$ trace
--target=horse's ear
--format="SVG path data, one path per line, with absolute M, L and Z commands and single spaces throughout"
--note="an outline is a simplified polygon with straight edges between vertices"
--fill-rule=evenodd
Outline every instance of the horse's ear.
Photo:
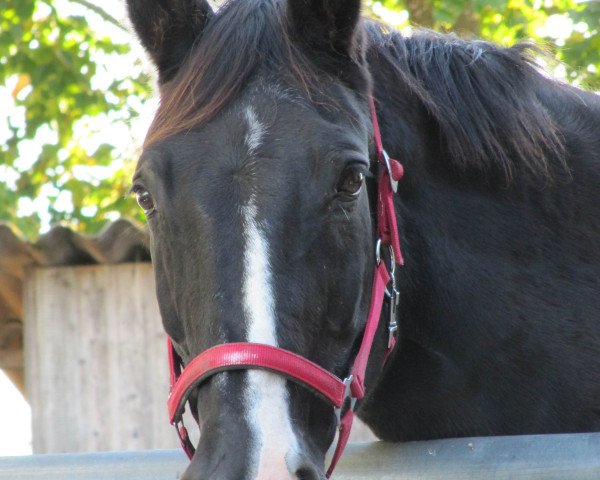
M 180 67 L 192 47 L 194 42 L 201 34 L 203 29 L 213 12 L 207 0 L 126 0 L 130 19 L 143 45 L 150 55 L 158 69 L 160 83 L 164 83 L 172 78 Z
M 358 25 L 360 20 L 361 0 L 288 0 L 288 15 L 291 26 L 295 33 L 310 46 L 328 50 L 335 54 L 347 56 L 354 58 L 361 57 L 361 40 Z

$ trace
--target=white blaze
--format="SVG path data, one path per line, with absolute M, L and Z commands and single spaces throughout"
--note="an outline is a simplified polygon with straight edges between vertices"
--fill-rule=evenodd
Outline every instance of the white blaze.
M 253 155 L 260 144 L 265 133 L 265 128 L 260 122 L 256 114 L 252 108 L 248 107 L 245 112 L 245 115 L 248 126 L 248 129 L 245 137 L 245 141 L 248 151 L 249 155 Z
M 296 478 L 289 473 L 296 470 L 298 458 L 298 442 L 293 431 L 289 413 L 287 388 L 285 379 L 275 374 L 258 370 L 248 370 L 246 392 L 247 407 L 246 415 L 253 437 L 253 459 L 255 463 L 256 480 L 283 480 Z M 273 294 L 268 242 L 263 231 L 257 222 L 257 211 L 253 195 L 242 209 L 245 247 L 243 287 L 243 304 L 247 325 L 247 341 L 277 346 L 274 298 Z M 258 146 L 265 131 L 253 111 L 248 107 L 246 114 L 249 129 L 245 139 L 249 152 L 253 152 Z

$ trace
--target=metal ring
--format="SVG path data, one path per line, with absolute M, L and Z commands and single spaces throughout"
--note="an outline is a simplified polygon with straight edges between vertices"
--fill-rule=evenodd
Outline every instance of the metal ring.
M 390 262 L 389 271 L 391 277 L 394 278 L 395 271 L 396 265 L 394 251 L 392 246 L 388 244 L 388 249 L 390 258 Z M 376 263 L 378 266 L 381 262 L 381 253 L 382 239 L 378 238 L 375 248 L 375 255 Z
M 395 257 L 393 248 L 390 244 L 388 247 L 390 258 L 390 276 L 393 280 L 394 278 L 395 270 L 396 266 Z

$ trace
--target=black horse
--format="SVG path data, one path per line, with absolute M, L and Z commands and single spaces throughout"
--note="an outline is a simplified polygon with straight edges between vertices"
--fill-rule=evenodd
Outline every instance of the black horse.
M 343 378 L 348 371 L 364 329 L 374 263 L 373 165 L 375 152 L 368 100 L 374 98 L 386 149 L 406 167 L 395 201 L 406 266 L 396 272 L 401 299 L 397 317 L 400 327 L 397 346 L 384 366 L 383 358 L 387 336 L 385 321 L 379 327 L 367 374 L 367 394 L 357 413 L 385 441 L 402 441 L 461 436 L 591 431 L 600 429 L 600 98 L 551 79 L 537 68 L 530 46 L 507 48 L 423 31 L 407 38 L 383 25 L 360 18 L 360 0 L 236 0 L 213 13 L 206 0 L 128 0 L 130 16 L 139 37 L 158 68 L 161 102 L 135 174 L 133 189 L 148 218 L 159 303 L 164 325 L 185 363 L 211 346 L 231 342 L 255 342 L 275 345 L 300 354 Z M 249 370 L 218 373 L 193 394 L 202 436 L 185 479 L 321 479 L 325 455 L 334 438 L 335 422 L 331 407 L 315 395 L 280 376 L 263 371 Z

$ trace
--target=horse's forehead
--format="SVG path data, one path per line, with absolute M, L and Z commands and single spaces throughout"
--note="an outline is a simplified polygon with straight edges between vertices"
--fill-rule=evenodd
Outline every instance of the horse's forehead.
M 222 147 L 234 147 L 239 154 L 251 156 L 258 154 L 259 147 L 268 142 L 281 142 L 300 126 L 310 125 L 313 120 L 306 102 L 300 96 L 276 86 L 265 86 L 249 88 L 238 101 L 234 102 L 206 128 L 202 128 L 205 146 L 208 142 L 215 143 Z
M 182 180 L 181 185 L 211 182 L 215 177 L 235 172 L 236 177 L 268 181 L 271 176 L 281 174 L 285 169 L 285 177 L 289 179 L 292 172 L 303 173 L 316 170 L 314 163 L 323 157 L 323 153 L 336 144 L 347 145 L 364 142 L 364 132 L 357 132 L 356 124 L 342 114 L 333 120 L 323 115 L 297 89 L 263 81 L 251 84 L 231 103 L 212 120 L 188 132 L 167 140 L 159 147 L 162 166 L 159 170 L 164 171 L 165 164 L 172 167 L 174 181 Z M 365 150 L 363 145 L 354 150 Z M 320 155 L 310 155 L 316 151 Z

